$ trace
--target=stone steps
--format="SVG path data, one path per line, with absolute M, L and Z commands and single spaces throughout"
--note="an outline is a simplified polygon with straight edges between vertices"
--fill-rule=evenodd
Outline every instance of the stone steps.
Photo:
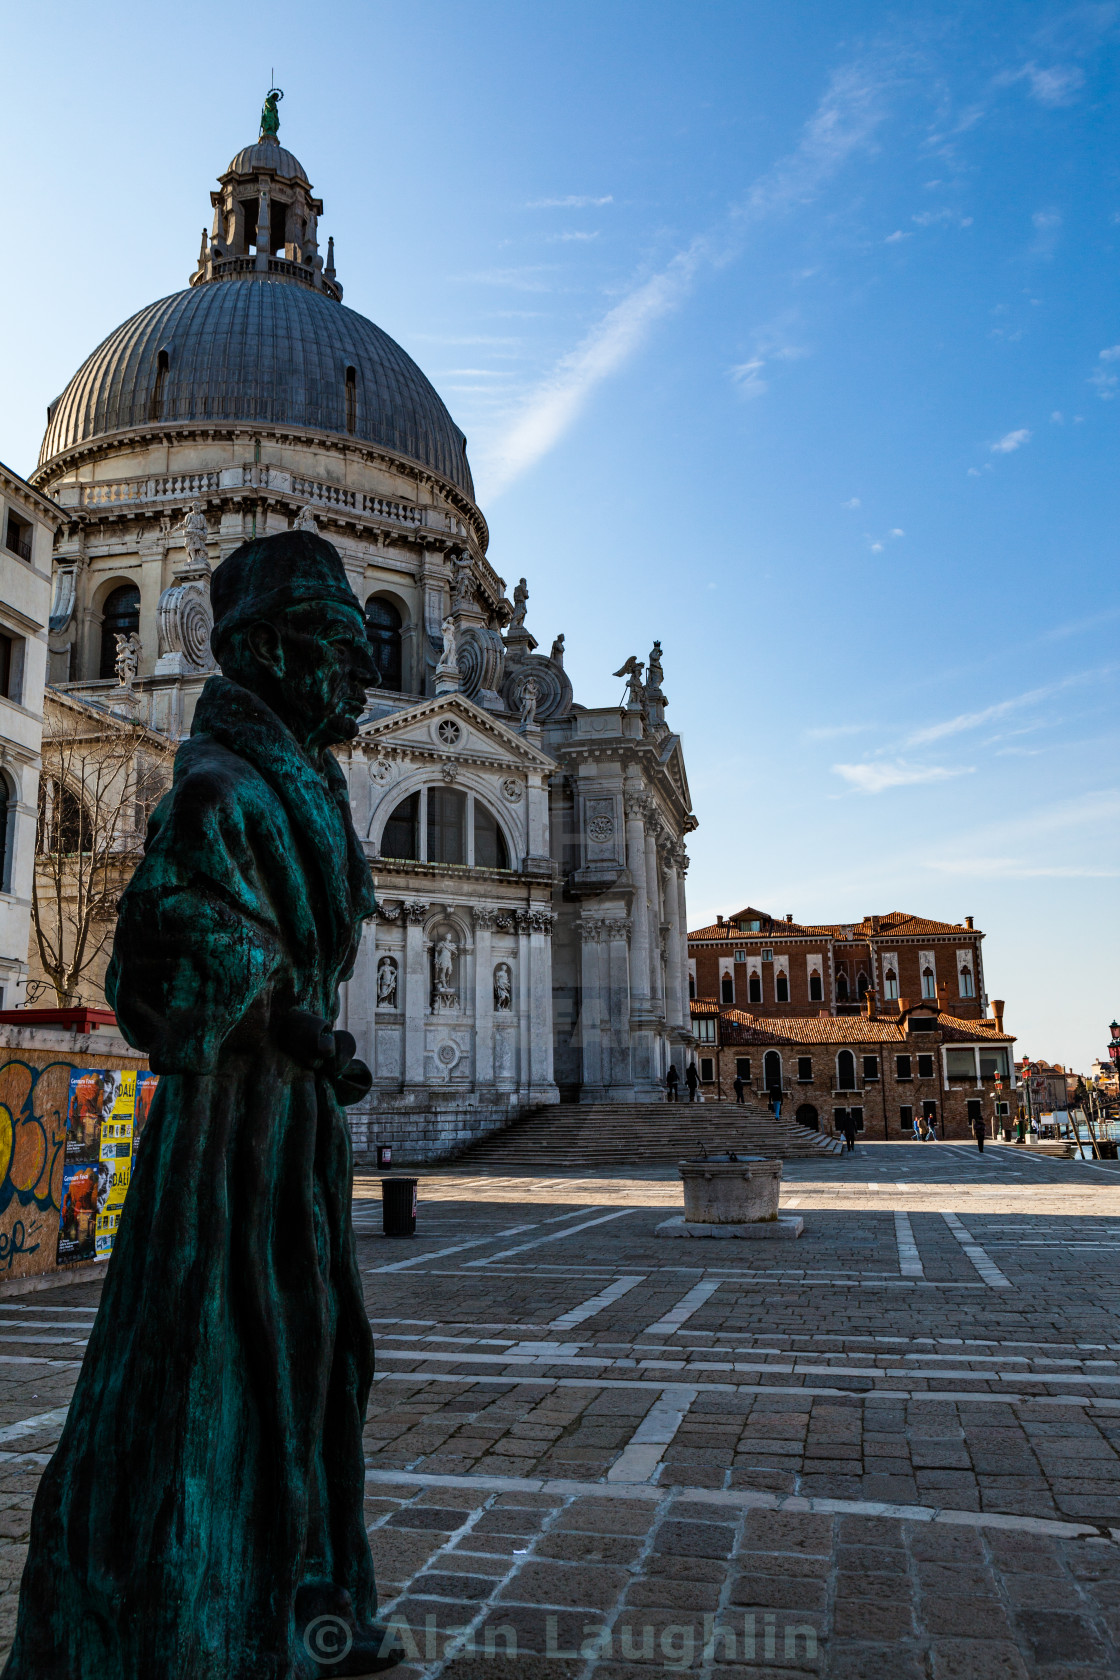
M 760 1106 L 728 1103 L 668 1104 L 663 1102 L 627 1104 L 564 1104 L 544 1107 L 466 1149 L 455 1158 L 458 1166 L 499 1170 L 508 1168 L 573 1169 L 650 1164 L 673 1164 L 683 1156 L 696 1156 L 701 1140 L 708 1151 L 759 1155 L 769 1159 L 813 1158 L 842 1152 L 841 1143 L 784 1119 L 777 1119 Z

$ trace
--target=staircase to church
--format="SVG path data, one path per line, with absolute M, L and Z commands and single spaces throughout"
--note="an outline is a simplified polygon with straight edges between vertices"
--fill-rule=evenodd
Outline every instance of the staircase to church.
M 612 1104 L 562 1104 L 542 1108 L 471 1146 L 455 1158 L 455 1166 L 493 1170 L 536 1168 L 548 1170 L 671 1164 L 698 1153 L 699 1139 L 711 1153 L 727 1151 L 773 1159 L 813 1158 L 842 1152 L 843 1144 L 789 1120 L 777 1119 L 761 1105 L 722 1103 L 659 1103 Z

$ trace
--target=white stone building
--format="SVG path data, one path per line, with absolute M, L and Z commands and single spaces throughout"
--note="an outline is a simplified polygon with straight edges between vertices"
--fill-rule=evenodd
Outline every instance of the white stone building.
M 51 405 L 35 485 L 62 510 L 51 624 L 51 682 L 97 700 L 112 699 L 119 636 L 138 638 L 138 688 L 144 721 L 176 738 L 187 731 L 210 664 L 209 570 L 248 537 L 310 524 L 337 546 L 365 612 L 381 679 L 348 760 L 354 815 L 368 848 L 381 907 L 344 1002 L 344 1018 L 376 1076 L 370 1107 L 353 1115 L 357 1142 L 391 1141 L 427 1158 L 532 1106 L 561 1099 L 630 1101 L 650 1095 L 692 1042 L 687 993 L 683 838 L 694 825 L 680 744 L 665 722 L 659 643 L 645 665 L 626 659 L 627 703 L 591 711 L 574 702 L 559 636 L 546 658 L 526 626 L 528 590 L 522 578 L 511 600 L 487 558 L 488 527 L 475 499 L 464 437 L 418 366 L 376 325 L 343 306 L 331 240 L 325 263 L 318 246 L 320 203 L 298 159 L 264 132 L 234 158 L 211 197 L 214 217 L 188 288 L 143 309 L 104 340 Z
M 0 462 L 0 1010 L 24 1002 L 30 936 L 38 796 L 53 540 L 62 519 L 55 504 Z

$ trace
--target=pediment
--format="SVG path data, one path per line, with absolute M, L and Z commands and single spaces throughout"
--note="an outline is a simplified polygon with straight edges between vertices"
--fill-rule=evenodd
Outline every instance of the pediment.
M 662 772 L 666 774 L 686 812 L 691 812 L 692 806 L 680 737 L 674 733 L 663 742 L 660 757 L 660 765 Z
M 413 757 L 443 759 L 450 754 L 460 759 L 493 764 L 509 765 L 550 775 L 556 768 L 555 761 L 517 732 L 459 693 L 427 699 L 361 727 L 356 743 L 369 749 L 401 752 Z M 457 739 L 447 739 L 449 723 L 457 724 L 461 732 Z

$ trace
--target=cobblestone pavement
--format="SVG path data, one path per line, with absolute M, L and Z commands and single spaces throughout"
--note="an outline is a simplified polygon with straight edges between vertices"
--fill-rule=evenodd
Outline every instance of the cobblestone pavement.
M 367 1423 L 368 1512 L 384 1611 L 405 1651 L 407 1677 L 617 1680 L 670 1671 L 731 1680 L 808 1672 L 843 1680 L 1095 1680 L 1120 1675 L 1120 1329 L 1114 1258 L 1120 1250 L 1120 1167 L 1031 1157 L 1024 1149 L 865 1143 L 844 1159 L 785 1163 L 783 1203 L 805 1219 L 797 1242 L 657 1241 L 654 1228 L 682 1203 L 672 1170 L 516 1177 L 435 1170 L 422 1175 L 418 1238 L 394 1242 L 381 1236 L 377 1177 L 358 1174 L 356 1220 L 379 1367 Z M 30 1503 L 39 1472 L 57 1438 L 98 1295 L 96 1283 L 0 1299 L 0 1634 L 9 1639 Z

